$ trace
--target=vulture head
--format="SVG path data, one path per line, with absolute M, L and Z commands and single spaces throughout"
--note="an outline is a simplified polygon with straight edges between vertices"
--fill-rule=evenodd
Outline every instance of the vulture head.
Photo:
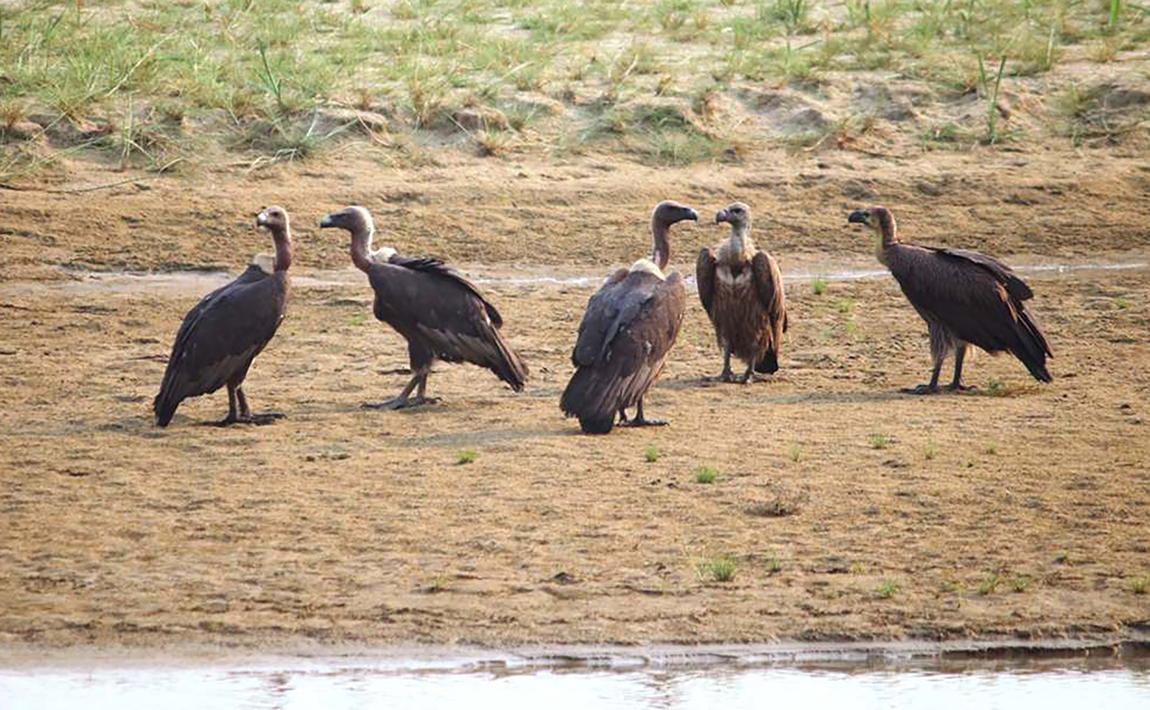
M 673 201 L 668 200 L 659 203 L 654 209 L 652 216 L 652 222 L 666 226 L 669 226 L 678 222 L 686 220 L 698 221 L 698 215 L 695 210 Z
M 274 233 L 281 232 L 286 233 L 289 227 L 289 219 L 287 213 L 282 207 L 276 206 L 264 207 L 256 217 L 256 222 L 257 226 L 265 228 Z
M 848 223 L 857 223 L 869 227 L 884 237 L 893 238 L 895 234 L 895 221 L 890 211 L 883 206 L 863 209 L 856 209 L 848 216 Z
M 744 232 L 749 228 L 751 223 L 750 210 L 746 203 L 736 202 L 717 212 L 715 219 L 716 225 L 725 222 L 731 224 L 733 230 L 739 232 Z
M 323 228 L 338 228 L 346 230 L 353 235 L 372 232 L 374 228 L 371 215 L 365 208 L 357 206 L 351 206 L 325 216 L 321 219 L 319 226 Z

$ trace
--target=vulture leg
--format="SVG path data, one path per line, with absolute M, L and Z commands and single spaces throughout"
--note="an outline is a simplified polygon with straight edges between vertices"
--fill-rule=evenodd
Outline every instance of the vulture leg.
M 237 400 L 236 387 L 230 382 L 226 384 L 229 403 L 229 410 L 228 414 L 224 419 L 217 422 L 217 426 L 228 426 L 240 421 L 237 415 Z M 244 407 L 246 408 L 246 401 Z
M 923 316 L 928 325 L 930 348 L 933 364 L 932 374 L 929 384 L 901 390 L 903 393 L 921 395 L 935 394 L 939 393 L 938 382 L 942 365 L 952 346 L 950 336 L 938 321 L 924 314 Z
M 968 391 L 975 388 L 972 386 L 965 386 L 961 384 L 961 375 L 965 354 L 969 346 L 966 342 L 956 344 L 955 351 L 955 359 L 954 376 L 952 382 L 946 387 L 950 391 Z
M 729 348 L 724 348 L 724 362 L 723 369 L 718 379 L 723 382 L 736 382 L 730 365 L 731 354 Z
M 430 366 L 425 369 L 417 370 L 398 396 L 392 399 L 377 403 L 365 403 L 361 406 L 368 409 L 395 410 L 438 401 L 437 399 L 424 397 L 426 382 Z M 412 391 L 418 386 L 417 396 L 413 400 L 409 399 Z
M 264 425 L 272 423 L 278 419 L 285 418 L 283 414 L 274 412 L 258 414 L 252 414 L 248 404 L 241 384 L 236 386 L 235 391 L 235 396 L 239 406 L 239 417 L 235 421 L 242 423 L 248 423 L 258 425 Z M 232 391 L 229 387 L 229 393 Z
M 643 403 L 641 398 L 637 405 L 637 410 L 634 418 L 620 422 L 620 426 L 633 427 L 656 426 L 666 426 L 667 420 L 651 419 L 645 419 L 643 412 Z
M 748 366 L 746 371 L 740 380 L 741 384 L 747 384 L 750 382 L 754 381 L 754 369 L 755 363 L 751 362 Z
M 625 408 L 619 408 L 619 424 L 624 426 L 628 424 L 629 420 L 626 414 Z

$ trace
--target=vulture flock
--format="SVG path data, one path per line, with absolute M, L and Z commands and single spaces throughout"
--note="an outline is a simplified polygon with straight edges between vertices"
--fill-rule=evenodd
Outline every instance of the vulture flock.
M 696 210 L 665 200 L 651 214 L 652 254 L 612 273 L 587 303 L 571 356 L 575 371 L 560 398 L 560 409 L 588 434 L 606 434 L 615 426 L 649 426 L 666 424 L 644 416 L 643 401 L 678 336 L 687 306 L 686 285 L 679 271 L 666 271 L 671 255 L 670 228 L 681 220 L 698 221 Z M 373 314 L 406 338 L 412 377 L 396 397 L 364 407 L 392 410 L 438 401 L 426 396 L 427 378 L 435 361 L 467 362 L 487 369 L 518 393 L 529 378 L 528 367 L 502 336 L 503 317 L 470 280 L 435 258 L 401 256 L 390 247 L 372 248 L 374 226 L 370 213 L 362 207 L 348 207 L 323 217 L 318 226 L 348 231 L 351 262 L 366 275 L 374 294 Z M 1009 350 L 1041 382 L 1051 382 L 1045 359 L 1053 356 L 1045 335 L 1024 304 L 1034 293 L 1009 267 L 993 257 L 972 251 L 901 243 L 892 212 L 882 207 L 854 210 L 846 221 L 873 229 L 877 238 L 876 258 L 889 269 L 913 307 L 927 323 L 933 366 L 929 383 L 902 391 L 917 394 L 936 394 L 943 361 L 954 352 L 954 375 L 946 390 L 960 390 L 963 361 L 971 344 L 993 354 Z M 290 293 L 291 235 L 288 215 L 282 207 L 269 207 L 258 213 L 255 223 L 271 232 L 276 254 L 259 254 L 237 279 L 203 297 L 187 314 L 177 332 L 154 408 L 156 424 L 167 427 L 183 399 L 227 388 L 230 409 L 220 424 L 266 424 L 284 415 L 276 413 L 252 414 L 242 385 L 253 362 L 275 334 L 284 317 Z M 717 212 L 714 222 L 730 224 L 730 236 L 715 247 L 704 247 L 698 255 L 695 275 L 700 301 L 711 322 L 724 359 L 719 380 L 733 383 L 732 355 L 747 366 L 737 381 L 746 384 L 760 374 L 776 373 L 788 319 L 781 271 L 775 259 L 752 242 L 750 207 L 738 201 Z

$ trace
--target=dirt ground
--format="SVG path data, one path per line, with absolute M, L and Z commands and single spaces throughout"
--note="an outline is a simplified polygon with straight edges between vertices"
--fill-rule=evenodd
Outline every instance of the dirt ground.
M 1136 579 L 1150 577 L 1150 268 L 1150 173 L 1143 153 L 1111 149 L 1053 151 L 1040 148 L 884 157 L 862 153 L 766 151 L 745 166 L 656 170 L 597 156 L 561 163 L 453 158 L 443 165 L 400 171 L 349 157 L 334 166 L 148 180 L 77 193 L 0 189 L 0 642 L 48 645 L 217 643 L 259 647 L 304 640 L 371 643 L 623 643 L 865 639 L 1042 638 L 1140 634 L 1150 630 L 1150 595 L 1136 594 Z M 791 276 L 877 268 L 870 237 L 845 225 L 848 209 L 875 203 L 892 207 L 907 239 L 985 250 L 1016 264 L 1142 263 L 1130 269 L 1026 272 L 1037 295 L 1031 304 L 1054 346 L 1053 384 L 1040 386 L 1013 358 L 979 355 L 966 371 L 979 393 L 924 398 L 898 394 L 929 374 L 926 329 L 890 277 L 837 281 L 817 296 L 806 276 L 787 283 L 792 324 L 777 377 L 747 387 L 708 383 L 721 364 L 708 322 L 693 293 L 683 330 L 646 407 L 670 426 L 587 438 L 557 410 L 578 320 L 596 283 L 512 282 L 506 277 L 602 275 L 648 251 L 648 209 L 663 197 L 697 206 L 704 219 L 676 230 L 673 264 L 690 274 L 697 249 L 724 236 L 710 216 L 734 198 L 753 206 L 756 238 Z M 442 403 L 396 414 L 362 410 L 361 403 L 394 395 L 406 380 L 403 340 L 371 317 L 369 288 L 347 259 L 344 235 L 314 228 L 321 214 L 353 202 L 377 211 L 380 244 L 442 257 L 494 282 L 482 286 L 506 317 L 505 331 L 534 373 L 522 395 L 472 366 L 437 366 L 429 387 Z M 287 321 L 247 378 L 253 408 L 288 414 L 272 427 L 202 427 L 226 412 L 223 394 L 185 402 L 169 429 L 156 429 L 149 413 L 172 338 L 183 315 L 220 277 L 119 278 L 124 268 L 149 274 L 216 267 L 235 272 L 271 242 L 251 224 L 258 208 L 283 204 L 295 218 L 295 287 Z M 98 187 L 126 177 L 90 164 L 72 185 Z M 725 555 L 737 564 L 732 581 L 710 580 L 704 564 Z M 695 482 L 700 466 L 717 470 L 714 484 Z

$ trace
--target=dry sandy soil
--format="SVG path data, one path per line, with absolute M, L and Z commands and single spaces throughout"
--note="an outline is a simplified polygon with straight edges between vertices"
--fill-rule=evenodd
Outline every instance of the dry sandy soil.
M 764 150 L 744 166 L 656 170 L 601 156 L 563 162 L 452 157 L 439 166 L 394 171 L 346 157 L 337 165 L 151 180 L 84 192 L 0 191 L 0 642 L 47 645 L 220 643 L 259 647 L 300 641 L 391 643 L 745 642 L 788 639 L 1133 637 L 1150 631 L 1150 596 L 1137 594 L 1135 578 L 1150 576 L 1150 268 L 1150 172 L 1141 151 L 1039 147 L 884 158 L 864 152 Z M 670 196 L 697 207 L 705 218 L 674 233 L 677 266 L 690 274 L 697 249 L 724 236 L 708 217 L 734 198 L 754 207 L 757 242 L 775 253 L 787 275 L 792 324 L 778 376 L 751 386 L 710 384 L 721 363 L 706 318 L 694 296 L 677 346 L 647 403 L 670 426 L 587 438 L 557 410 L 577 322 L 598 278 L 647 251 L 649 206 Z M 824 295 L 814 295 L 809 276 L 849 268 L 877 269 L 870 237 L 846 227 L 848 209 L 878 202 L 894 208 L 906 239 L 986 250 L 1016 264 L 1142 263 L 1133 269 L 1025 273 L 1037 295 L 1031 305 L 1054 345 L 1053 384 L 1039 385 L 1011 357 L 977 357 L 966 370 L 978 393 L 921 398 L 898 393 L 928 375 L 927 332 L 890 277 L 831 281 Z M 472 366 L 437 366 L 429 385 L 441 404 L 398 413 L 365 411 L 360 403 L 392 396 L 406 380 L 403 342 L 371 317 L 368 286 L 347 260 L 343 235 L 314 228 L 321 214 L 348 203 L 363 203 L 379 214 L 380 238 L 407 253 L 437 255 L 494 280 L 483 287 L 506 316 L 505 331 L 534 371 L 526 392 L 517 395 Z M 296 281 L 288 319 L 247 380 L 253 407 L 287 413 L 277 425 L 222 429 L 205 425 L 226 412 L 223 394 L 187 401 L 169 429 L 156 429 L 149 415 L 172 337 L 184 313 L 221 275 L 139 278 L 116 275 L 124 269 L 151 274 L 216 267 L 235 272 L 271 242 L 251 224 L 260 205 L 282 203 L 295 218 Z M 73 186 L 100 186 L 126 177 L 88 163 Z M 723 555 L 737 563 L 732 581 L 713 581 L 700 565 Z M 587 283 L 511 282 L 506 277 L 591 276 Z M 700 466 L 718 471 L 713 484 L 695 482 Z

